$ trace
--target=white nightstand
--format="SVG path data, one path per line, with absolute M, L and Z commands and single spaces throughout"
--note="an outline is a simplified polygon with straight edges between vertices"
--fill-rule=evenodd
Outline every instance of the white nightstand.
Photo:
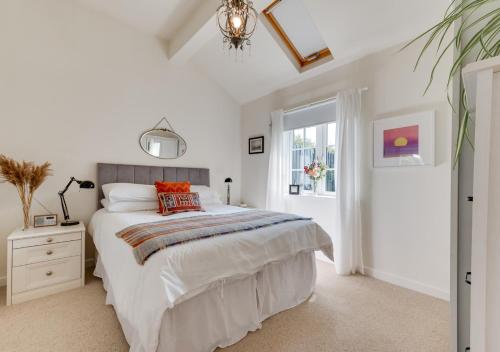
M 14 304 L 71 289 L 84 286 L 85 274 L 85 227 L 82 223 L 75 226 L 61 227 L 61 226 L 37 228 L 31 228 L 25 231 L 17 230 L 8 236 L 7 251 L 7 305 Z

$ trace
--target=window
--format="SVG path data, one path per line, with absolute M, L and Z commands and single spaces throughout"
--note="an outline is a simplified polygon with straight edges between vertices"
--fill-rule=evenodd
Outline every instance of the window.
M 300 73 L 319 64 L 324 63 L 333 59 L 331 52 L 314 23 L 314 22 L 302 0 L 273 0 L 263 11 L 263 16 L 268 20 L 264 22 L 271 31 L 275 32 L 276 36 L 273 36 L 284 50 L 297 68 Z
M 320 192 L 328 194 L 335 193 L 336 189 L 335 178 L 335 158 L 336 148 L 335 143 L 336 123 L 332 122 L 319 125 L 295 129 L 291 131 L 292 135 L 291 142 L 291 164 L 292 168 L 291 173 L 291 184 L 300 185 L 304 192 L 312 192 L 312 182 L 308 176 L 304 174 L 304 166 L 308 165 L 316 159 L 323 161 L 327 167 L 326 176 L 319 185 Z
M 312 184 L 308 176 L 306 178 L 303 170 L 304 166 L 310 164 L 316 157 L 316 149 L 317 145 L 316 141 L 317 131 L 317 127 L 307 127 L 293 130 L 292 149 L 292 184 L 301 185 L 303 190 L 310 191 L 312 190 Z
M 327 171 L 325 181 L 325 192 L 336 192 L 335 173 L 335 166 L 336 146 L 335 142 L 336 134 L 336 123 L 328 123 L 325 129 L 326 133 L 325 140 L 326 140 L 325 153 L 325 162 L 327 167 Z

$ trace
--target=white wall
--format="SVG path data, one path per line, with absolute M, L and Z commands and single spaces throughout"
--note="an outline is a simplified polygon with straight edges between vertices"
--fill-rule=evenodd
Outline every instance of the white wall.
M 56 191 L 63 188 L 71 176 L 83 179 L 96 180 L 96 162 L 110 162 L 147 165 L 208 167 L 211 171 L 211 184 L 224 195 L 224 177 L 233 177 L 233 201 L 239 202 L 241 165 L 241 148 L 240 123 L 240 108 L 224 91 L 190 67 L 174 66 L 168 62 L 161 43 L 103 15 L 80 8 L 75 1 L 57 0 L 2 0 L 0 7 L 0 152 L 17 160 L 51 161 L 54 175 L 43 184 L 35 196 L 55 212 L 61 214 Z M 187 153 L 178 160 L 159 160 L 147 155 L 140 149 L 138 141 L 141 132 L 154 126 L 162 116 L 167 116 L 174 128 L 188 143 Z M 0 282 L 6 271 L 6 236 L 14 229 L 22 225 L 22 212 L 15 188 L 7 184 L 0 184 Z M 97 191 L 79 191 L 75 185 L 66 195 L 71 216 L 87 222 L 96 207 Z M 34 202 L 33 214 L 45 213 Z
M 394 283 L 447 299 L 450 291 L 450 267 L 451 159 L 452 141 L 451 136 L 452 112 L 446 101 L 445 89 L 446 71 L 451 63 L 451 55 L 445 57 L 442 66 L 437 70 L 434 84 L 426 95 L 422 96 L 433 60 L 427 59 L 416 73 L 412 72 L 413 63 L 418 54 L 418 47 L 413 47 L 398 54 L 398 48 L 391 48 L 279 91 L 242 106 L 242 178 L 242 199 L 249 204 L 260 207 L 265 205 L 266 182 L 270 140 L 269 112 L 281 108 L 287 108 L 335 95 L 340 89 L 368 87 L 368 91 L 363 95 L 363 127 L 365 139 L 363 158 L 364 171 L 363 180 L 364 192 L 363 207 L 364 222 L 363 226 L 364 258 L 369 274 Z M 372 168 L 372 120 L 430 109 L 437 110 L 436 135 L 436 167 Z M 265 135 L 265 154 L 247 155 L 247 138 L 259 135 Z M 335 210 L 331 207 L 322 211 L 333 214 Z

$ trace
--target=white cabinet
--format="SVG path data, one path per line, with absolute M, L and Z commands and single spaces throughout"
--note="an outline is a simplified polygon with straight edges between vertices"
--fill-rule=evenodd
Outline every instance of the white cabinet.
M 81 224 L 73 227 L 58 227 L 33 228 L 25 231 L 19 230 L 12 233 L 8 238 L 8 252 L 7 305 L 13 304 L 74 288 L 84 286 L 85 270 L 85 227 Z
M 471 266 L 472 277 L 471 294 L 471 351 L 484 352 L 495 352 L 500 351 L 500 287 L 500 56 L 468 65 L 463 71 L 465 85 L 471 110 L 475 119 L 475 135 L 473 204 Z

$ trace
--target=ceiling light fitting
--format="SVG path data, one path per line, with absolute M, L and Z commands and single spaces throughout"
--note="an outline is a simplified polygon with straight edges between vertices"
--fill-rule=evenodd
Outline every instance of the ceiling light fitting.
M 223 0 L 216 13 L 217 21 L 218 26 L 223 35 L 223 43 L 229 50 L 234 49 L 243 51 L 244 45 L 249 46 L 251 45 L 250 38 L 253 34 L 255 30 L 257 22 L 257 13 L 253 6 L 253 2 L 248 0 Z

